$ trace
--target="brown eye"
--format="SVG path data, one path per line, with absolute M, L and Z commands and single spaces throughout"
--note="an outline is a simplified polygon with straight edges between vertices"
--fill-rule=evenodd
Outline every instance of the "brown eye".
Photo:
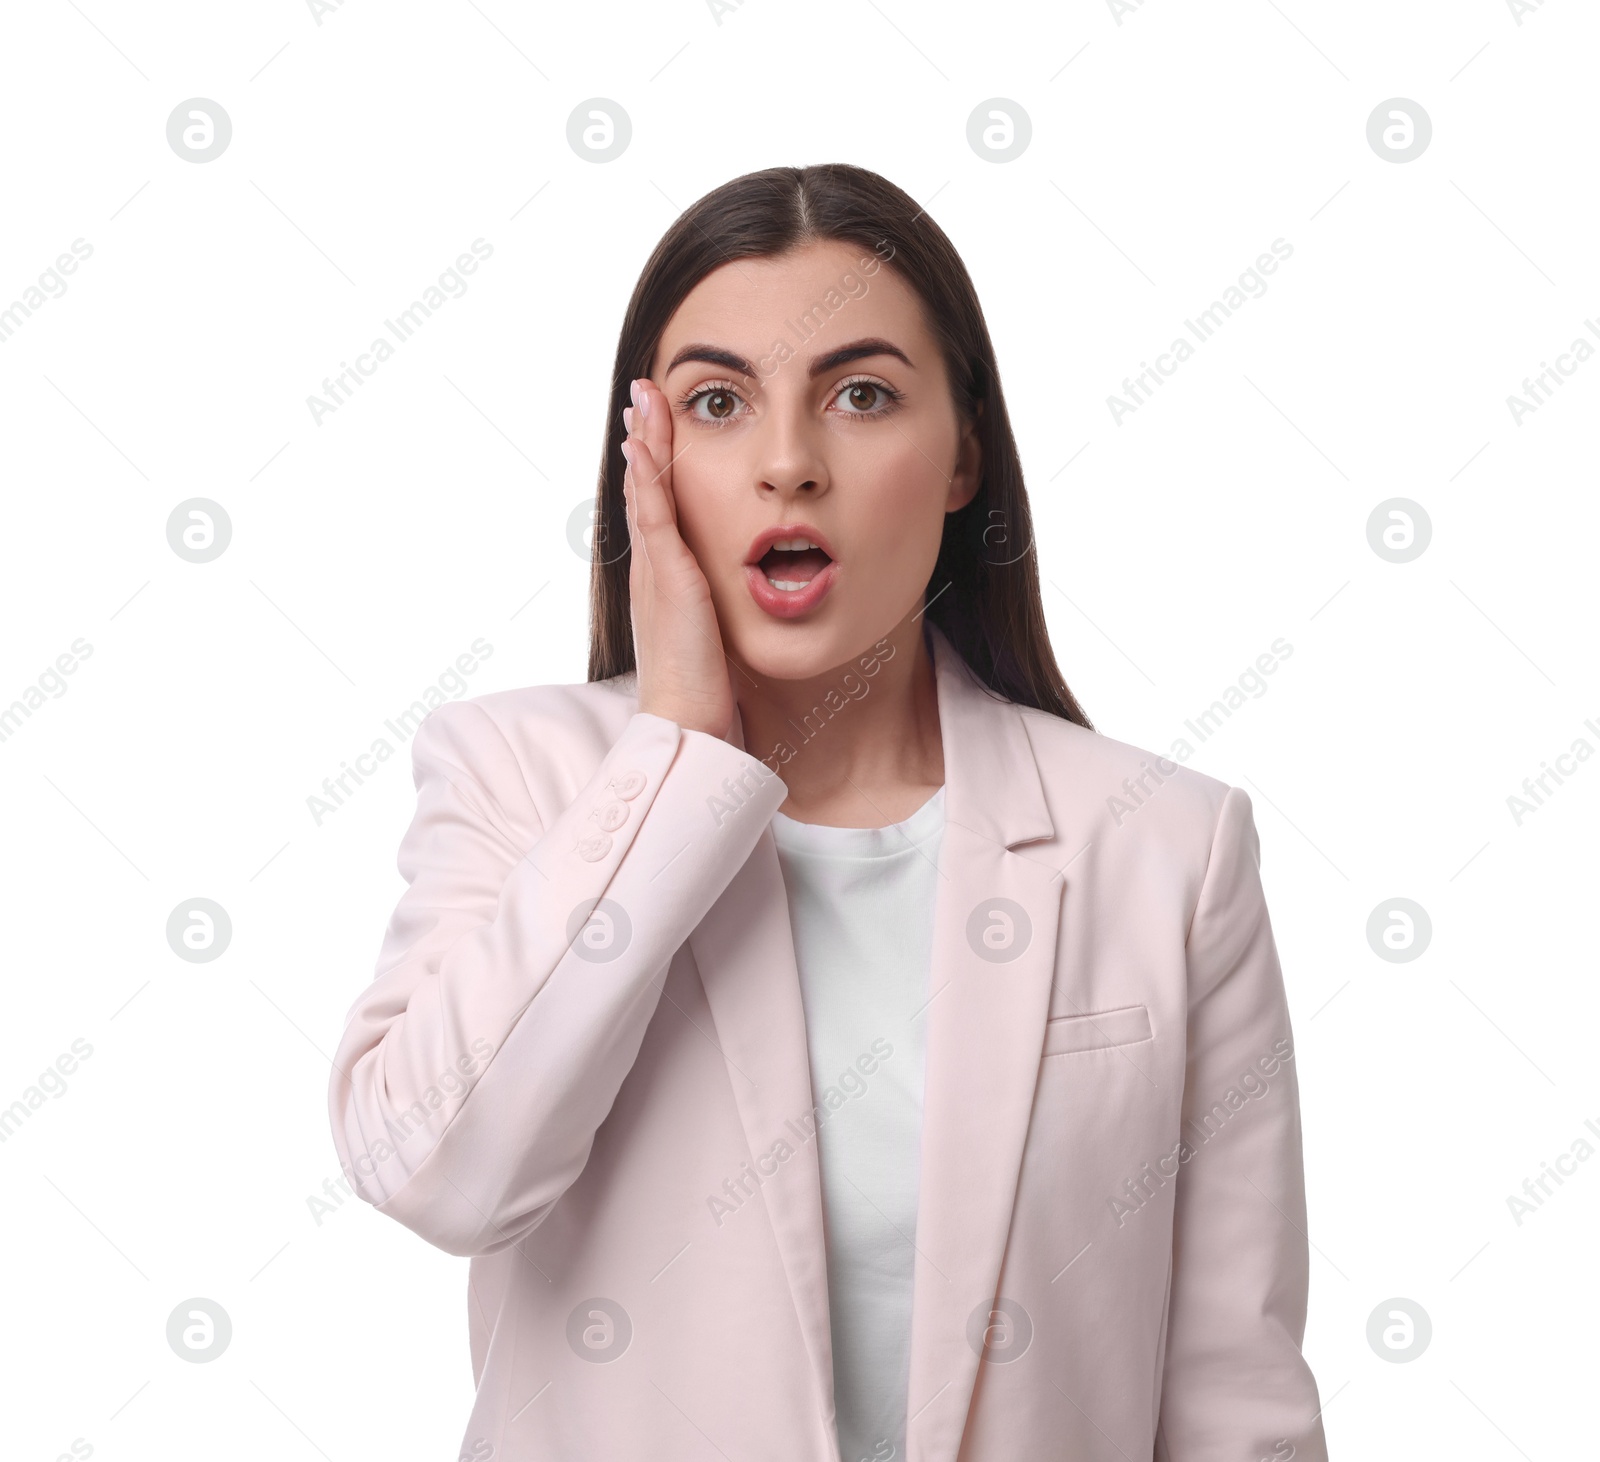
M 718 418 L 723 418 L 730 414 L 734 407 L 734 398 L 727 392 L 716 391 L 709 394 L 706 398 L 707 405 L 711 416 Z
M 875 420 L 896 410 L 902 399 L 902 393 L 883 382 L 863 377 L 845 381 L 833 388 L 834 394 L 830 409 L 840 420 L 855 422 Z

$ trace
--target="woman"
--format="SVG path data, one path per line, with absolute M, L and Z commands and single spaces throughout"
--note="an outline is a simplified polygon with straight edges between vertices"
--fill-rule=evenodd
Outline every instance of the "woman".
M 470 1256 L 469 1317 L 477 1400 L 461 1451 L 501 1459 L 996 1462 L 1051 1455 L 1092 1462 L 1326 1457 L 1315 1382 L 1301 1354 L 1308 1276 L 1297 1090 L 1285 993 L 1259 877 L 1251 803 L 1241 790 L 1094 732 L 1057 670 L 1046 636 L 1026 496 L 989 337 L 968 275 L 947 238 L 906 193 L 861 168 L 766 169 L 718 188 L 676 220 L 640 276 L 621 333 L 597 507 L 589 683 L 505 691 L 438 707 L 413 742 L 419 806 L 398 857 L 407 885 L 337 1056 L 330 1108 L 341 1163 L 362 1197 L 449 1253 Z

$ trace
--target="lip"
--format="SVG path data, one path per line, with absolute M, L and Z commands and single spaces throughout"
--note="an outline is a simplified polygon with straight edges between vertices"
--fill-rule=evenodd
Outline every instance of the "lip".
M 831 544 L 819 530 L 805 523 L 785 523 L 766 528 L 753 540 L 744 566 L 749 592 L 759 606 L 775 618 L 795 619 L 811 611 L 827 596 L 837 578 L 838 566 Z M 778 539 L 803 537 L 820 547 L 830 560 L 802 590 L 790 591 L 776 589 L 767 579 L 758 562 Z
M 803 522 L 774 524 L 760 533 L 753 539 L 745 560 L 747 566 L 755 566 L 776 541 L 787 538 L 803 537 L 815 544 L 833 560 L 837 557 L 830 542 L 817 528 Z

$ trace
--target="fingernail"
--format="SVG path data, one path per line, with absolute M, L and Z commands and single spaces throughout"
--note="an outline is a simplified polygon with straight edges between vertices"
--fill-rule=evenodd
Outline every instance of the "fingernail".
M 633 407 L 625 407 L 622 414 L 625 429 L 630 433 L 634 432 L 633 419 Z
M 637 407 L 640 401 L 640 394 L 639 381 L 636 379 L 630 382 L 630 398 L 634 406 Z
M 638 396 L 636 400 L 641 418 L 647 420 L 650 404 L 648 394 L 641 388 Z
M 621 450 L 630 469 L 634 467 L 634 448 L 631 441 L 625 441 L 621 446 Z

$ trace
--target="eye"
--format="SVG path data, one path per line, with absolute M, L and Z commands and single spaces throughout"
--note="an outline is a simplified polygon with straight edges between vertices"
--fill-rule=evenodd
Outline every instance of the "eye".
M 877 378 L 862 376 L 853 378 L 841 384 L 834 397 L 836 403 L 844 403 L 838 412 L 841 416 L 857 418 L 883 416 L 894 410 L 902 399 L 902 393 Z
M 741 399 L 735 387 L 729 382 L 714 381 L 705 383 L 685 394 L 678 402 L 678 410 L 698 424 L 715 427 L 725 424 L 734 418 Z M 705 411 L 698 410 L 702 402 L 705 406 Z

